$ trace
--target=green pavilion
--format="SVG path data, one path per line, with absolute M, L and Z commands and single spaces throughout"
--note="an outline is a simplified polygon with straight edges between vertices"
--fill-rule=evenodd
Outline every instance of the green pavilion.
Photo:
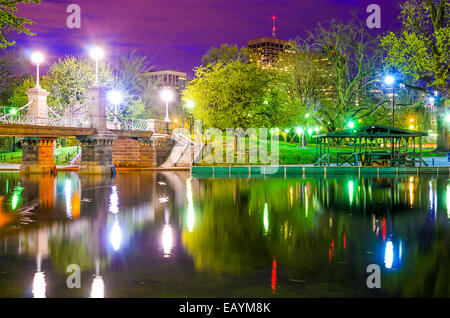
M 341 166 L 345 165 L 356 166 L 389 166 L 393 167 L 402 166 L 406 166 L 427 165 L 422 158 L 422 142 L 423 138 L 429 135 L 427 133 L 379 125 L 369 125 L 350 129 L 320 134 L 313 137 L 317 139 L 316 146 L 316 166 L 324 166 L 334 165 Z M 330 147 L 336 147 L 336 156 L 332 156 L 330 152 Z

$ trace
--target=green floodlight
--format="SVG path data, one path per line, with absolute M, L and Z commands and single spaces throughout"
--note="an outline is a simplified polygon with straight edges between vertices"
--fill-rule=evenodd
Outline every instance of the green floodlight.
M 191 109 L 193 108 L 195 104 L 193 100 L 188 100 L 186 103 L 187 108 Z
M 303 128 L 302 127 L 298 127 L 296 130 L 297 134 L 303 134 Z
M 17 113 L 17 110 L 14 108 L 12 108 L 9 110 L 9 114 L 14 115 L 18 114 Z
M 307 112 L 305 115 L 306 118 L 309 118 L 310 116 L 309 112 L 308 114 Z
M 308 130 L 308 134 L 311 135 L 313 131 L 310 127 Z
M 353 121 L 349 121 L 347 125 L 350 129 L 353 129 L 355 127 L 355 123 Z
M 285 129 L 284 131 L 285 133 L 289 133 L 290 130 L 289 129 Z

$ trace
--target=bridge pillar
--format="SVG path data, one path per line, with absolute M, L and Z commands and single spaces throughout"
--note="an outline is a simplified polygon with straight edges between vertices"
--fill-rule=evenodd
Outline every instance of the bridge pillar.
M 50 94 L 44 89 L 35 87 L 27 90 L 26 94 L 28 95 L 28 101 L 32 102 L 28 110 L 28 116 L 33 119 L 34 124 L 41 125 L 48 125 L 48 117 L 47 96 Z
M 111 174 L 113 165 L 112 162 L 112 148 L 115 138 L 110 136 L 95 135 L 91 136 L 81 136 L 76 138 L 80 141 L 82 149 L 80 166 L 78 172 L 81 174 L 85 173 L 88 174 Z
M 107 88 L 102 86 L 96 85 L 88 87 L 87 91 L 88 101 L 88 113 L 90 117 L 91 127 L 97 129 L 96 134 L 107 133 L 111 134 L 107 128 L 106 121 L 106 96 Z
M 22 142 L 22 163 L 20 166 L 20 172 L 25 173 L 50 173 L 56 171 L 56 167 L 54 163 L 53 153 L 56 137 L 25 137 Z
M 93 136 L 81 136 L 77 137 L 81 144 L 82 150 L 79 171 L 80 174 L 111 174 L 113 165 L 112 162 L 112 147 L 115 139 L 117 139 L 117 136 L 108 130 L 106 124 L 106 88 L 98 85 L 94 85 L 88 88 L 88 113 L 90 117 L 91 127 L 96 129 Z

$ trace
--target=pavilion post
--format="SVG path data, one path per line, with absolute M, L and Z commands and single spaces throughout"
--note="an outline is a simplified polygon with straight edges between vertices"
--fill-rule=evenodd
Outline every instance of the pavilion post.
M 422 166 L 422 137 L 419 137 L 420 154 L 419 156 L 420 162 L 420 166 Z
M 327 139 L 328 143 L 327 141 L 327 146 L 328 150 L 327 148 L 328 154 L 327 153 L 328 158 L 328 164 L 329 166 L 331 162 L 330 147 L 330 138 L 328 137 Z
M 339 166 L 339 138 L 336 142 L 336 165 Z

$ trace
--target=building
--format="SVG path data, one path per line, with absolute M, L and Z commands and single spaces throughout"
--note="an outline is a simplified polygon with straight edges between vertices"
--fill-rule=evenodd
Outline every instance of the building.
M 157 71 L 153 71 L 143 74 L 145 78 L 147 78 L 153 82 L 156 83 L 156 87 L 161 88 L 172 88 L 180 91 L 184 89 L 186 85 L 187 81 L 187 74 L 183 72 L 180 72 L 172 70 L 161 70 Z
M 272 37 L 265 37 L 259 39 L 251 40 L 247 42 L 247 46 L 250 52 L 255 54 L 260 58 L 257 62 L 260 67 L 264 68 L 271 68 L 275 65 L 279 58 L 279 55 L 288 51 L 292 44 L 290 41 L 282 40 Z

